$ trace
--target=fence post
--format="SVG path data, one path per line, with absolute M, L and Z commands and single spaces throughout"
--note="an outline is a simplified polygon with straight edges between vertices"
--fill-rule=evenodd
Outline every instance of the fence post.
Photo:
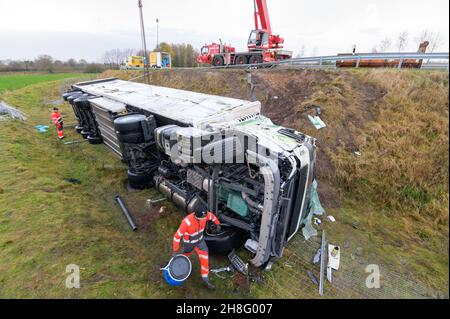
M 325 264 L 326 244 L 325 230 L 323 230 L 322 233 L 321 253 L 320 268 L 319 288 L 319 293 L 322 297 L 324 293 L 324 285 L 323 287 L 324 279 Z
M 398 67 L 398 69 L 401 69 L 403 64 L 404 59 L 403 55 L 400 59 Z

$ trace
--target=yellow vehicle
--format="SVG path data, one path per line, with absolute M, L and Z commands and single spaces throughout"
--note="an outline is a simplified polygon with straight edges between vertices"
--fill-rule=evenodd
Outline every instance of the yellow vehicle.
M 144 57 L 140 56 L 129 56 L 127 59 L 127 60 L 123 66 L 124 69 L 140 69 L 144 68 Z
M 151 52 L 149 55 L 150 67 L 153 68 L 171 68 L 171 58 L 170 53 L 164 52 Z

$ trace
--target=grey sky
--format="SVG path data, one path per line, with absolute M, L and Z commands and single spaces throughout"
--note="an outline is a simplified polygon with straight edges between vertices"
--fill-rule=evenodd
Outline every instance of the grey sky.
M 305 55 L 322 54 L 333 54 L 349 51 L 355 43 L 359 52 L 367 52 L 387 36 L 395 43 L 398 34 L 407 29 L 410 35 L 408 50 L 416 51 L 419 45 L 414 38 L 425 29 L 441 35 L 443 42 L 438 51 L 449 51 L 449 0 L 343 0 L 339 1 L 267 0 L 269 8 L 273 31 L 285 38 L 285 48 L 298 53 L 304 44 L 306 48 Z M 56 58 L 65 60 L 72 57 L 77 59 L 84 58 L 90 61 L 99 61 L 105 50 L 116 48 L 140 48 L 140 39 L 137 0 L 0 0 L 0 59 L 32 59 L 41 54 L 49 54 Z M 161 1 L 143 0 L 147 39 L 151 48 L 156 44 L 155 18 L 160 19 L 160 40 L 172 43 L 192 43 L 197 49 L 206 42 L 217 41 L 219 37 L 241 50 L 245 49 L 247 38 L 253 26 L 253 0 L 167 0 Z

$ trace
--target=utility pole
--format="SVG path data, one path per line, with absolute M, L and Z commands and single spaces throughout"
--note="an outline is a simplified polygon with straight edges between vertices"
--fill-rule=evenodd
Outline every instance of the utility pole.
M 142 7 L 143 9 L 142 0 L 138 0 L 138 4 L 140 17 L 141 31 L 142 48 L 144 51 L 144 73 L 147 73 L 149 65 L 147 50 L 146 39 L 145 34 L 144 21 L 143 16 L 143 12 Z
M 157 49 L 159 52 L 159 20 L 157 17 L 156 21 L 157 25 Z

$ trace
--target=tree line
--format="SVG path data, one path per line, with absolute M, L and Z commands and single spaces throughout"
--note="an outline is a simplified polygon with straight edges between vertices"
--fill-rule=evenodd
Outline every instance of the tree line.
M 33 60 L 6 60 L 0 61 L 0 72 L 47 72 L 52 73 L 73 72 L 98 73 L 104 71 L 105 67 L 103 64 L 97 63 L 89 63 L 84 59 L 76 60 L 72 58 L 65 61 L 59 60 L 47 55 L 41 55 Z
M 172 67 L 192 67 L 197 66 L 196 60 L 199 53 L 191 44 L 171 44 L 164 42 L 157 47 L 152 51 L 166 52 L 171 54 L 172 62 Z M 102 60 L 105 66 L 110 69 L 118 69 L 121 64 L 125 63 L 128 56 L 144 56 L 143 50 L 134 49 L 128 48 L 123 49 L 115 48 L 117 49 L 112 49 L 105 52 L 102 58 Z

